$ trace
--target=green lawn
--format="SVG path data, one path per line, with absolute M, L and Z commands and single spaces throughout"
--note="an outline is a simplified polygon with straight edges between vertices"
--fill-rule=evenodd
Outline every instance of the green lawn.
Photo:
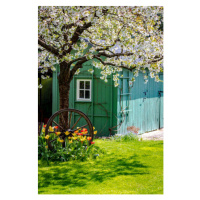
M 63 163 L 50 163 L 49 166 L 39 160 L 38 171 L 38 193 L 41 194 L 163 194 L 163 141 L 137 141 L 121 142 L 96 139 L 94 144 L 104 149 L 107 153 L 95 160 L 82 162 L 78 161 L 71 161 Z

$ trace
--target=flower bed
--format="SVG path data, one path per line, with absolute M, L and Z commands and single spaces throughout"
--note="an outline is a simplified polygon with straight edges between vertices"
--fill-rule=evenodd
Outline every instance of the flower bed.
M 69 136 L 70 134 L 67 130 L 65 133 L 66 137 L 65 140 L 58 136 L 62 133 L 55 131 L 59 128 L 56 126 L 52 127 L 50 126 L 48 131 L 55 132 L 45 136 L 45 129 L 46 125 L 44 125 L 42 132 L 42 133 L 38 138 L 38 159 L 44 160 L 48 162 L 51 160 L 52 161 L 62 161 L 75 160 L 79 160 L 83 161 L 92 158 L 97 158 L 102 151 L 98 147 L 94 145 L 96 143 L 92 141 L 92 137 L 87 137 L 86 135 L 88 132 L 86 128 L 80 129 L 76 128 L 79 130 L 75 131 L 72 135 L 74 136 Z M 53 150 L 49 150 L 47 140 L 53 141 L 51 144 L 53 148 Z M 63 143 L 65 143 L 65 147 L 63 149 Z M 94 131 L 94 134 L 97 134 L 97 131 Z M 95 129 L 94 126 L 93 129 Z

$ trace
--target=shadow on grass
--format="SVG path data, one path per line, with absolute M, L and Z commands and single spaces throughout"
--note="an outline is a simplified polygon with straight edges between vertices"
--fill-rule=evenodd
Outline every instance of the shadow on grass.
M 92 164 L 88 162 L 80 163 L 76 162 L 72 163 L 67 163 L 57 164 L 50 167 L 48 171 L 44 170 L 40 170 L 38 184 L 39 189 L 42 193 L 42 187 L 46 187 L 51 186 L 55 187 L 62 186 L 67 186 L 71 188 L 76 187 L 84 187 L 92 183 L 97 184 L 112 178 L 123 175 L 128 176 L 130 175 L 133 176 L 148 174 L 148 167 L 136 160 L 136 156 L 131 156 L 133 157 L 108 160 L 102 160 L 104 161 L 97 160 Z

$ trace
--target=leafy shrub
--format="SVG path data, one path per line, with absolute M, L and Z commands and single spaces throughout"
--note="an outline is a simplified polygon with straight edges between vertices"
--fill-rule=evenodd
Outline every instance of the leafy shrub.
M 87 137 L 83 135 L 79 134 L 79 132 L 73 133 L 73 137 L 69 137 L 64 140 L 59 137 L 59 132 L 56 132 L 56 134 L 52 133 L 49 135 L 45 136 L 44 131 L 43 131 L 42 135 L 38 137 L 38 159 L 46 161 L 49 165 L 49 161 L 60 161 L 79 160 L 84 161 L 90 159 L 95 159 L 105 152 L 93 143 L 95 143 L 96 142 L 91 142 L 91 137 Z M 51 143 L 53 150 L 49 150 L 46 139 L 53 140 Z M 63 142 L 65 142 L 65 148 L 61 147 Z M 91 145 L 88 145 L 90 141 Z M 87 132 L 86 130 L 83 131 Z
M 133 133 L 129 133 L 125 135 L 121 135 L 117 134 L 111 137 L 111 138 L 109 139 L 114 140 L 118 142 L 125 141 L 125 142 L 132 141 L 139 141 L 139 137 Z

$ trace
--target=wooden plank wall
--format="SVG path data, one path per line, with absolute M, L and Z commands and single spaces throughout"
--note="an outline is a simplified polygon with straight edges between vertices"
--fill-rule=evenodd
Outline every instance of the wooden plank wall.
M 159 91 L 163 91 L 163 82 L 155 82 L 150 76 L 147 84 L 144 84 L 144 78 L 141 72 L 133 84 L 133 87 L 129 87 L 128 82 L 133 77 L 132 73 L 123 70 L 123 77 L 120 81 L 120 85 L 118 91 L 118 103 L 117 107 L 118 111 L 118 117 L 120 121 L 124 121 L 118 133 L 121 134 L 127 134 L 127 127 L 131 127 L 133 126 L 140 129 L 139 133 L 147 132 L 158 129 L 163 127 L 163 92 Z M 128 112 L 124 112 L 126 116 L 122 116 L 121 112 L 124 108 Z M 163 79 L 163 75 L 161 74 L 161 80 Z M 127 93 L 132 93 L 129 95 L 124 95 Z M 129 76 L 129 80 L 125 78 Z M 160 97 L 159 93 L 162 95 Z M 121 100 L 119 99 L 121 95 Z
M 109 136 L 110 132 L 109 133 L 109 128 L 115 126 L 117 120 L 115 116 L 117 115 L 117 108 L 116 110 L 117 102 L 117 89 L 113 85 L 112 76 L 107 77 L 108 81 L 107 83 L 100 79 L 101 74 L 99 69 L 94 68 L 94 74 L 90 74 L 87 70 L 93 68 L 90 61 L 85 63 L 83 68 L 81 69 L 79 74 L 74 77 L 70 85 L 70 89 L 69 106 L 71 108 L 77 109 L 83 112 L 88 116 L 98 132 L 97 136 L 101 137 L 104 136 Z M 77 89 L 77 79 L 87 79 L 92 80 L 92 98 L 90 102 L 82 101 L 77 101 L 76 93 Z M 59 72 L 59 68 L 54 74 L 53 89 L 53 113 L 59 110 L 59 99 L 58 82 L 56 77 Z M 78 116 L 73 116 L 72 123 L 78 119 Z M 77 125 L 79 127 L 84 122 L 80 121 Z

